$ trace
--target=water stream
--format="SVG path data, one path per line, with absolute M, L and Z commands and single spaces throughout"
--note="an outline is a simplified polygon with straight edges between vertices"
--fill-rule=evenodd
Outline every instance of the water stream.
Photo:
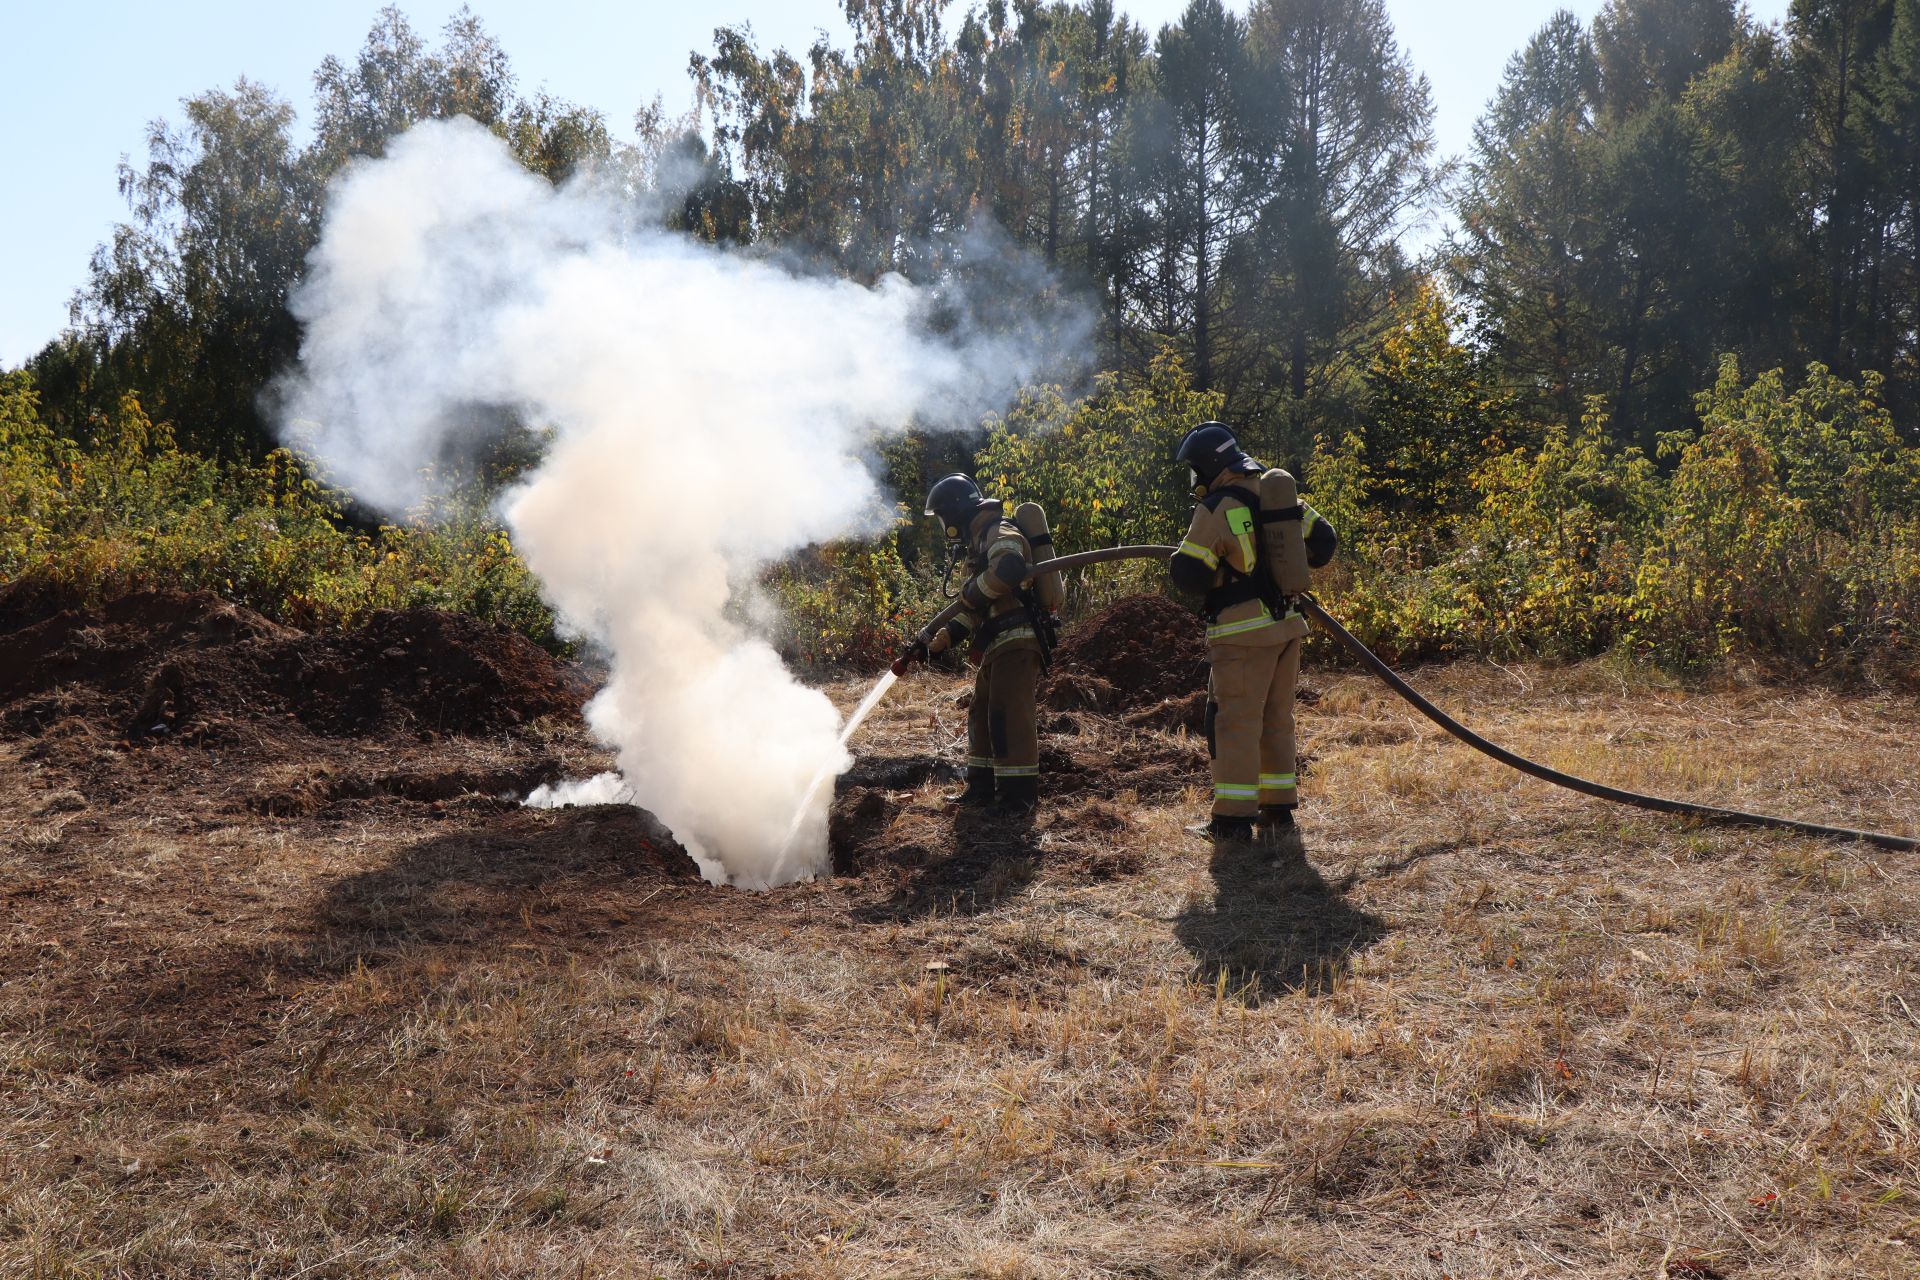
M 778 885 L 798 834 L 821 789 L 830 784 L 840 771 L 836 764 L 824 768 L 815 776 L 798 807 L 788 831 L 780 854 L 768 883 L 769 887 Z M 863 700 L 850 715 L 839 738 L 839 745 L 844 750 L 851 737 L 898 679 L 891 670 L 881 676 Z

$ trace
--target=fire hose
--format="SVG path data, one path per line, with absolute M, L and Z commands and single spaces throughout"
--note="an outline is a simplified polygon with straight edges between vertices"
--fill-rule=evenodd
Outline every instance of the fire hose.
M 1297 598 L 1306 615 L 1325 626 L 1367 669 L 1427 718 L 1458 740 L 1506 766 L 1556 786 L 1610 802 L 1724 824 L 1761 827 L 1865 843 L 1895 851 L 1920 851 L 1920 840 L 1911 837 L 1825 825 L 1776 816 L 1750 813 L 1633 792 L 1570 775 L 1513 753 L 1470 730 L 1429 701 L 1339 623 L 1309 594 Z M 1095 549 L 1034 564 L 1033 574 L 1069 570 L 1110 561 L 1171 556 L 1176 549 L 1169 546 L 1134 545 Z M 942 611 L 919 632 L 914 643 L 921 647 L 965 606 L 957 600 Z

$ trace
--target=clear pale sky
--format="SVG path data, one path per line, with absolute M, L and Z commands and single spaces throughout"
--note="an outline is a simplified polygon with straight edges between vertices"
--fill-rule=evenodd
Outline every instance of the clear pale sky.
M 146 125 L 158 116 L 177 120 L 179 100 L 245 76 L 273 88 L 306 118 L 310 112 L 312 73 L 327 54 L 348 58 L 359 49 L 380 5 L 374 0 L 312 0 L 300 5 L 262 5 L 256 0 L 79 0 L 51 3 L 12 5 L 0 51 L 0 113 L 6 181 L 0 195 L 0 367 L 16 366 L 65 326 L 67 301 L 83 280 L 90 252 L 126 214 L 116 187 L 116 166 L 123 155 L 142 160 Z M 687 54 L 710 49 L 714 26 L 750 21 L 763 49 L 783 44 L 798 53 L 821 28 L 843 41 L 846 29 L 835 0 L 585 3 L 580 0 L 472 0 L 471 6 L 508 52 L 523 92 L 540 88 L 603 111 L 617 134 L 627 132 L 634 112 L 658 93 L 671 111 L 690 106 Z M 1548 0 L 1481 0 L 1477 5 L 1423 0 L 1386 0 L 1402 44 L 1433 85 L 1441 150 L 1461 153 L 1507 59 L 1561 4 Z M 431 46 L 459 0 L 415 0 L 400 6 Z M 1153 33 L 1184 9 L 1185 0 L 1119 0 L 1117 6 Z M 1748 0 L 1756 18 L 1781 20 L 1788 0 Z M 1585 20 L 1598 10 L 1601 0 L 1566 0 Z

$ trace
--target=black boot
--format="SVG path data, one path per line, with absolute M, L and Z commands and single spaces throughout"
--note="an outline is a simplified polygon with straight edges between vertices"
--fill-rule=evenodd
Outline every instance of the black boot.
M 995 803 L 995 808 L 1005 816 L 1023 818 L 1031 815 L 1037 806 L 1039 780 L 1036 775 L 1003 777 L 997 781 L 998 794 Z
M 1260 815 L 1259 835 L 1263 843 L 1269 847 L 1283 852 L 1298 848 L 1300 843 L 1299 829 L 1294 822 L 1294 805 L 1262 805 Z
M 994 770 L 990 767 L 969 767 L 966 772 L 966 786 L 962 792 L 945 796 L 945 803 L 955 806 L 980 807 L 992 804 L 996 795 Z
M 1213 815 L 1208 822 L 1185 828 L 1189 833 L 1208 837 L 1216 843 L 1253 843 L 1255 838 L 1254 820 L 1248 817 Z

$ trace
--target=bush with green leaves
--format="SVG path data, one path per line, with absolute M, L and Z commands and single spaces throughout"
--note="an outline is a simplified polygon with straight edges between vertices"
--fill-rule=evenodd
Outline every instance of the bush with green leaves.
M 1392 660 L 1465 655 L 1583 657 L 1615 649 L 1680 667 L 1737 657 L 1788 662 L 1801 669 L 1920 671 L 1920 451 L 1900 434 L 1872 375 L 1853 382 L 1815 364 L 1797 386 L 1775 370 L 1747 380 L 1730 360 L 1698 401 L 1698 427 L 1663 434 L 1658 461 L 1620 444 L 1597 398 L 1576 428 L 1517 425 L 1498 396 L 1475 396 L 1473 367 L 1450 348 L 1439 303 L 1427 299 L 1374 363 L 1381 423 L 1316 442 L 1308 499 L 1341 531 L 1341 555 L 1315 581 L 1319 598 L 1363 640 Z M 81 444 L 46 427 L 27 374 L 0 375 L 0 581 L 38 583 L 69 599 L 94 601 L 143 586 L 205 588 L 299 626 L 350 623 L 374 608 L 427 605 L 475 614 L 555 645 L 552 616 L 491 510 L 487 479 L 401 521 L 367 529 L 286 450 L 250 463 L 224 463 L 186 451 L 129 396 L 88 424 Z M 1167 460 L 1184 431 L 1221 411 L 1220 396 L 1194 390 L 1177 359 L 1163 355 L 1143 378 L 1104 375 L 1083 400 L 1049 387 L 1031 390 L 1003 417 L 991 419 L 973 471 L 989 494 L 1041 502 L 1054 526 L 1057 551 L 1177 540 L 1191 511 L 1185 475 Z M 942 604 L 937 541 L 910 507 L 881 538 L 812 547 L 763 575 L 764 621 L 791 659 L 816 668 L 877 668 Z M 1070 586 L 1069 616 L 1125 591 L 1162 589 L 1165 566 L 1145 560 L 1083 574 Z M 907 438 L 887 446 L 888 483 L 898 489 L 951 458 L 955 445 Z M 1438 413 L 1458 440 L 1452 454 L 1435 454 L 1424 432 Z M 1455 457 L 1459 474 L 1434 476 Z
M 90 424 L 85 444 L 57 435 L 39 417 L 32 380 L 18 372 L 0 376 L 0 581 L 29 583 L 60 599 L 90 604 L 139 588 L 206 589 L 292 625 L 348 625 L 375 609 L 428 606 L 472 614 L 557 646 L 551 614 L 505 533 L 490 519 L 486 496 L 473 489 L 395 523 L 362 530 L 348 520 L 344 498 L 315 481 L 295 455 L 278 449 L 256 463 L 226 463 L 178 448 L 168 425 L 152 422 L 134 396 L 123 397 L 113 412 Z
M 1698 401 L 1699 427 L 1661 436 L 1666 476 L 1636 448 L 1618 446 L 1600 400 L 1592 400 L 1578 430 L 1542 427 L 1536 444 L 1482 453 L 1462 447 L 1460 481 L 1471 498 L 1421 510 L 1406 501 L 1404 478 L 1419 473 L 1399 450 L 1379 446 L 1395 432 L 1351 433 L 1320 444 L 1312 467 L 1315 503 L 1342 530 L 1343 555 L 1320 581 L 1321 596 L 1360 638 L 1394 658 L 1461 655 L 1580 657 L 1622 646 L 1641 656 L 1684 667 L 1739 656 L 1842 669 L 1876 661 L 1914 670 L 1920 600 L 1920 450 L 1902 440 L 1871 375 L 1852 383 L 1815 364 L 1792 390 L 1778 370 L 1745 381 L 1731 359 Z M 1431 394 L 1403 387 L 1396 403 L 1432 403 Z M 1416 377 L 1422 363 L 1402 363 L 1401 377 Z M 1434 461 L 1422 445 L 1410 454 Z
M 1498 452 L 1465 469 L 1458 482 L 1466 496 L 1444 522 L 1375 506 L 1370 501 L 1372 474 L 1351 447 L 1333 446 L 1315 464 L 1315 502 L 1342 532 L 1342 554 L 1321 578 L 1320 596 L 1364 642 L 1396 658 L 1469 654 L 1585 656 L 1613 645 L 1630 611 L 1641 540 L 1657 516 L 1663 487 L 1652 466 L 1637 450 L 1611 448 L 1604 413 L 1595 404 L 1577 432 L 1549 426 L 1535 446 Z
M 911 569 L 903 554 L 903 543 L 913 530 L 914 520 L 904 508 L 889 533 L 871 541 L 843 540 L 811 548 L 791 557 L 765 574 L 762 583 L 778 613 L 773 633 L 788 660 L 817 670 L 840 669 L 874 670 L 891 662 L 914 632 L 946 603 L 940 596 L 935 574 L 924 564 Z
M 988 439 L 978 453 L 976 477 L 989 494 L 1037 502 L 1047 511 L 1057 547 L 1063 552 L 1113 545 L 1176 542 L 1186 526 L 1191 506 L 1186 471 L 1169 462 L 1182 437 L 1197 423 L 1218 416 L 1224 400 L 1219 394 L 1194 390 L 1180 361 L 1163 353 L 1140 380 L 1103 373 L 1090 396 L 1070 402 L 1057 387 L 1028 390 L 1005 416 L 987 419 Z
M 1677 462 L 1659 526 L 1650 542 L 1635 586 L 1633 640 L 1638 647 L 1673 661 L 1699 663 L 1738 654 L 1775 655 L 1809 665 L 1854 665 L 1876 656 L 1911 666 L 1920 655 L 1920 448 L 1905 443 L 1878 397 L 1880 380 L 1870 374 L 1856 385 L 1815 364 L 1802 385 L 1790 392 L 1776 370 L 1743 385 L 1737 363 L 1725 360 L 1715 386 L 1699 396 L 1700 428 L 1664 435 L 1661 449 Z

